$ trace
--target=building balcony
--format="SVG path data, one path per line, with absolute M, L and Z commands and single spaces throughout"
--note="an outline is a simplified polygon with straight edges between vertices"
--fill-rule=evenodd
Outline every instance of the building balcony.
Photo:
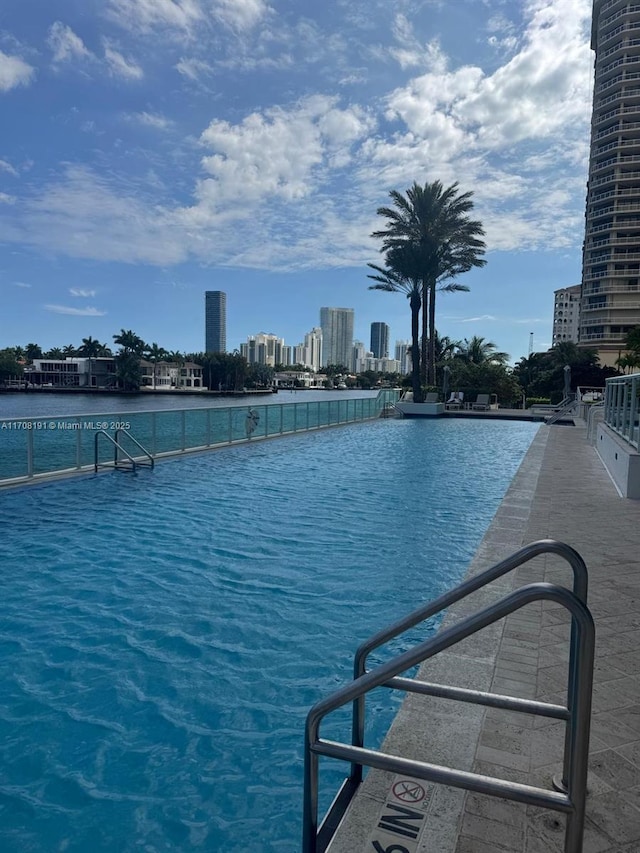
M 608 111 L 599 115 L 594 114 L 593 121 L 594 127 L 599 128 L 605 132 L 608 129 L 601 126 L 616 120 L 622 121 L 626 119 L 640 116 L 640 101 L 637 105 L 621 107 Z
M 610 57 L 621 51 L 631 49 L 635 47 L 640 47 L 640 39 L 636 38 L 637 39 L 625 39 L 616 45 L 613 46 L 604 51 L 598 53 L 597 62 L 604 62 Z
M 635 325 L 640 324 L 640 313 L 638 303 L 631 307 L 637 312 L 629 316 L 620 317 L 620 312 L 615 310 L 604 310 L 599 317 L 582 318 L 580 322 L 580 327 L 587 329 L 597 326 L 601 326 L 609 324 L 614 324 Z
M 599 68 L 597 71 L 598 80 L 602 82 L 612 73 L 617 69 L 637 65 L 640 61 L 640 57 L 632 56 L 622 56 L 606 65 Z
M 604 33 L 605 30 L 617 21 L 626 16 L 631 15 L 640 10 L 640 5 L 635 4 L 631 5 L 628 5 L 618 10 L 605 18 L 600 18 L 597 28 L 599 33 Z
M 618 6 L 622 3 L 627 1 L 625 0 L 608 0 L 608 2 L 604 3 L 600 10 L 600 14 L 603 14 L 611 8 Z
M 633 33 L 635 36 L 635 31 L 640 30 L 640 24 L 633 22 L 627 22 L 620 25 L 607 33 L 601 34 L 598 37 L 598 46 L 600 49 L 604 49 L 606 45 L 614 39 L 618 38 L 621 33 Z
M 626 100 L 638 97 L 640 98 L 640 88 L 624 88 L 619 91 L 599 99 L 594 102 L 594 113 L 597 113 L 608 105 L 624 98 Z
M 627 81 L 637 81 L 640 77 L 640 72 L 636 71 L 624 71 L 623 73 L 619 74 L 604 82 L 600 83 L 596 89 L 596 94 L 604 92 L 615 86 L 620 86 Z M 637 27 L 640 31 L 640 22 Z
M 640 188 L 637 190 L 633 188 L 616 188 L 591 195 L 588 202 L 591 204 L 607 199 L 615 197 L 625 197 L 634 196 L 640 198 Z M 593 187 L 590 183 L 589 191 Z

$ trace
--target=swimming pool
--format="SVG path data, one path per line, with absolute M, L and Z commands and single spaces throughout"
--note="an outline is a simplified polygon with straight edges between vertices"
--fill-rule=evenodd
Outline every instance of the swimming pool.
M 292 853 L 300 848 L 303 719 L 312 703 L 350 677 L 353 651 L 363 637 L 459 580 L 539 425 L 457 420 L 405 420 L 350 426 L 171 461 L 135 475 L 117 472 L 0 495 L 4 523 L 3 618 L 0 628 L 0 837 L 3 851 L 243 851 Z M 371 703 L 372 744 L 384 733 L 393 714 L 383 697 Z

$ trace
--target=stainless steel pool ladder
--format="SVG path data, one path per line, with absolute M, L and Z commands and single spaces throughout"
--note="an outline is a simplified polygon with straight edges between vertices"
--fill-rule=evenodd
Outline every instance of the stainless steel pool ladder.
M 563 401 L 555 412 L 549 416 L 545 418 L 545 425 L 551 425 L 556 423 L 575 410 L 578 405 L 578 401 L 574 399 L 566 403 Z
M 586 605 L 588 585 L 587 567 L 578 553 L 568 545 L 552 540 L 540 540 L 526 546 L 508 558 L 473 577 L 370 638 L 359 647 L 354 658 L 354 681 L 314 705 L 308 713 L 305 730 L 303 853 L 324 853 L 363 777 L 363 766 L 372 767 L 566 813 L 565 853 L 581 853 L 584 823 L 595 635 L 592 617 Z M 562 779 L 554 779 L 554 791 L 391 755 L 364 747 L 365 694 L 380 686 L 562 720 L 566 723 Z M 566 608 L 572 616 L 566 706 L 557 705 L 400 677 L 402 673 L 522 607 L 537 600 L 552 601 Z M 540 554 L 556 554 L 568 562 L 573 572 L 573 590 L 546 583 L 535 583 L 524 586 L 477 612 L 461 619 L 452 626 L 370 671 L 366 671 L 366 659 L 373 650 Z M 351 772 L 342 785 L 318 830 L 318 775 L 320 754 L 351 762 Z M 319 732 L 320 723 L 326 715 L 349 702 L 353 703 L 352 742 L 348 744 L 322 739 Z
M 100 467 L 111 467 L 122 470 L 128 470 L 135 471 L 137 467 L 154 467 L 154 460 L 152 456 L 135 437 L 133 437 L 129 431 L 123 428 L 117 428 L 113 437 L 104 429 L 96 431 L 94 442 L 94 471 L 97 472 Z M 99 438 L 102 434 L 114 447 L 114 455 L 113 462 L 105 463 L 99 463 Z M 146 458 L 143 462 L 139 458 L 134 458 L 122 445 L 120 438 L 122 434 L 140 450 Z

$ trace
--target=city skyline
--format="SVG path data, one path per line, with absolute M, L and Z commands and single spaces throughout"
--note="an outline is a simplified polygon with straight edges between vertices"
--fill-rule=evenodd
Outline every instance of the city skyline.
M 368 291 L 368 263 L 380 263 L 379 245 L 368 236 L 381 225 L 375 211 L 388 202 L 388 191 L 438 179 L 475 192 L 475 216 L 485 223 L 488 265 L 463 277 L 471 292 L 441 295 L 436 327 L 454 340 L 480 334 L 516 359 L 526 355 L 532 330 L 537 351 L 551 346 L 553 291 L 580 282 L 591 97 L 590 0 L 533 0 L 508 6 L 500 1 L 416 4 L 331 0 L 323 6 L 262 0 L 197 0 L 151 3 L 146 0 L 88 0 L 80 5 L 54 0 L 33 9 L 18 0 L 6 0 L 0 37 L 0 115 L 4 138 L 0 153 L 0 345 L 63 346 L 91 336 L 109 344 L 122 327 L 176 351 L 202 350 L 201 293 L 214 289 L 228 293 L 227 349 L 235 350 L 251 331 L 265 329 L 296 343 L 313 324 L 321 305 L 353 305 L 356 337 L 367 342 L 371 323 L 384 318 L 392 340 L 410 337 L 409 309 L 403 296 Z

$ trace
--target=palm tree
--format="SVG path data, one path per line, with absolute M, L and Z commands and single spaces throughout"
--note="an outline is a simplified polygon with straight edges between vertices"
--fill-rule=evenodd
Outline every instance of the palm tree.
M 33 361 L 34 359 L 38 359 L 42 357 L 42 351 L 40 346 L 34 343 L 28 343 L 25 348 L 25 356 L 29 361 Z
M 76 356 L 77 351 L 75 346 L 69 344 L 64 347 L 62 351 L 65 358 L 71 358 Z
M 631 372 L 633 368 L 640 367 L 640 354 L 632 352 L 626 352 L 625 354 L 620 356 L 616 359 L 615 363 L 624 373 Z
M 163 348 L 158 346 L 158 344 L 154 342 L 146 347 L 144 354 L 147 359 L 152 362 L 153 368 L 153 391 L 156 387 L 156 371 L 158 362 L 166 360 L 169 354 L 168 351 Z
M 468 215 L 473 208 L 472 192 L 459 194 L 457 182 L 445 189 L 439 180 L 421 186 L 416 183 L 403 194 L 395 190 L 389 193 L 395 207 L 381 207 L 376 212 L 388 220 L 384 230 L 373 232 L 372 236 L 383 240 L 381 251 L 386 252 L 395 248 L 413 246 L 419 257 L 423 313 L 423 373 L 428 364 L 428 381 L 435 385 L 435 320 L 436 290 L 440 288 L 450 292 L 469 289 L 452 280 L 473 267 L 483 267 L 486 262 L 482 257 L 485 251 L 484 232 L 481 222 L 470 219 Z M 414 272 L 414 258 L 409 263 Z M 424 311 L 428 305 L 428 322 Z M 429 351 L 426 359 L 427 340 Z
M 121 329 L 120 334 L 113 336 L 114 342 L 122 348 L 116 358 L 116 372 L 118 380 L 124 390 L 138 390 L 140 385 L 140 358 L 146 346 L 143 340 L 131 330 Z
M 87 338 L 83 338 L 81 347 L 78 350 L 78 355 L 89 358 L 89 370 L 88 383 L 91 388 L 92 382 L 92 367 L 93 359 L 97 357 L 104 345 L 90 336 Z
M 64 354 L 62 349 L 58 347 L 54 347 L 46 352 L 45 355 L 46 358 L 51 359 L 59 360 L 64 358 Z
M 459 346 L 459 350 L 455 357 L 460 358 L 469 363 L 478 364 L 484 364 L 489 363 L 503 365 L 509 360 L 509 353 L 497 351 L 497 345 L 480 336 L 474 336 L 470 339 L 465 339 Z
M 419 324 L 419 317 L 422 300 L 422 288 L 419 276 L 406 275 L 396 268 L 406 268 L 405 255 L 407 251 L 405 247 L 388 250 L 386 260 L 387 264 L 385 268 L 372 264 L 367 264 L 370 268 L 376 271 L 377 275 L 367 276 L 378 283 L 368 288 L 388 292 L 404 292 L 409 300 L 411 312 L 411 332 L 412 342 L 411 349 L 413 398 L 415 402 L 422 402 L 423 398 L 420 377 Z
M 136 334 L 130 330 L 121 329 L 121 332 L 117 335 L 113 336 L 114 342 L 122 348 L 127 353 L 133 353 L 139 356 L 141 356 L 146 346 L 144 341 Z

